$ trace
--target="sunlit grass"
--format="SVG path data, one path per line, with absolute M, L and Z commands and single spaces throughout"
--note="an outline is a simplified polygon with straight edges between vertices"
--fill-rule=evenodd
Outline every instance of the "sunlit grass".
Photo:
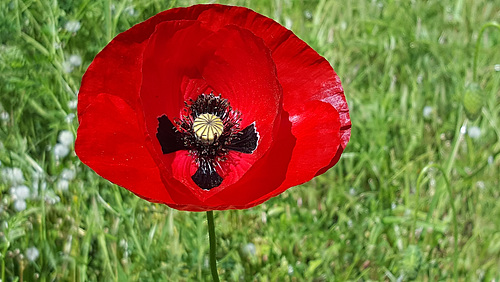
M 352 138 L 339 164 L 324 175 L 250 210 L 215 212 L 219 273 L 223 280 L 273 281 L 412 280 L 450 280 L 456 275 L 463 281 L 500 279 L 500 56 L 500 29 L 487 29 L 480 41 L 477 80 L 473 81 L 473 57 L 477 38 L 482 25 L 491 21 L 500 21 L 500 2 L 483 0 L 431 1 L 236 0 L 211 2 L 244 5 L 273 18 L 289 28 L 329 60 L 342 79 L 352 118 Z M 76 133 L 75 104 L 81 77 L 95 55 L 117 34 L 165 9 L 199 3 L 195 1 L 165 1 L 63 0 L 53 1 L 8 0 L 0 2 L 0 264 L 2 280 L 123 281 L 206 280 L 211 278 L 208 262 L 208 239 L 204 213 L 181 212 L 139 199 L 131 193 L 102 179 L 78 160 L 66 132 Z M 461 100 L 469 84 L 478 83 L 484 104 L 477 120 L 467 120 Z M 24 191 L 23 185 L 29 188 L 29 195 L 24 197 Z

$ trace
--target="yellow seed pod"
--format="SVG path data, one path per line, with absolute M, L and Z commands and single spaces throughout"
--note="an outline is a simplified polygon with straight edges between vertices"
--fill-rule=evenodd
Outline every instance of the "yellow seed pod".
M 193 125 L 193 130 L 197 138 L 204 143 L 208 144 L 212 144 L 222 135 L 224 127 L 222 120 L 217 116 L 209 113 L 205 113 L 200 115 L 194 120 Z

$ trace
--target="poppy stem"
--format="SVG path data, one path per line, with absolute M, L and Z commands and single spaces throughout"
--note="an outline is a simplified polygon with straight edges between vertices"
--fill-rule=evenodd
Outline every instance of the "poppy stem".
M 207 211 L 207 218 L 209 235 L 210 251 L 210 265 L 213 281 L 220 282 L 217 270 L 216 259 L 216 249 L 215 230 L 213 214 L 213 211 Z

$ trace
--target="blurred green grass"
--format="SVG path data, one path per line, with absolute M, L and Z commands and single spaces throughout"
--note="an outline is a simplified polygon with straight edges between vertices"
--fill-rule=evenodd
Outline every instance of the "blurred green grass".
M 285 25 L 329 60 L 342 80 L 350 108 L 353 127 L 351 140 L 339 164 L 325 174 L 250 210 L 215 212 L 219 272 L 223 280 L 265 281 L 422 280 L 451 280 L 455 274 L 463 281 L 489 281 L 500 279 L 500 140 L 500 30 L 488 29 L 482 38 L 478 62 L 478 79 L 473 81 L 472 64 L 475 45 L 481 26 L 490 21 L 500 21 L 500 1 L 477 0 L 427 1 L 234 0 L 212 2 L 247 6 Z M 81 281 L 89 280 L 174 281 L 209 280 L 208 240 L 204 213 L 180 212 L 161 205 L 151 204 L 102 179 L 80 162 L 71 149 L 67 157 L 53 151 L 65 141 L 58 137 L 62 131 L 77 132 L 74 104 L 81 77 L 95 55 L 117 34 L 165 9 L 195 4 L 201 1 L 27 0 L 2 0 L 0 4 L 0 195 L 0 253 L 2 280 Z M 470 83 L 478 83 L 484 104 L 477 121 L 466 120 L 461 99 Z M 16 185 L 26 185 L 31 193 L 23 210 L 17 193 L 11 189 Z M 22 179 L 8 179 L 13 167 L 22 170 Z M 451 196 L 439 167 L 449 179 Z M 77 173 L 74 177 L 68 176 L 68 170 Z

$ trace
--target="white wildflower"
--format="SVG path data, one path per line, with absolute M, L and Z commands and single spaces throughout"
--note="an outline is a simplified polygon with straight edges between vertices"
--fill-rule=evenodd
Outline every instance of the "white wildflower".
M 62 179 L 58 180 L 58 181 L 56 185 L 57 186 L 57 190 L 63 191 L 67 191 L 69 187 L 69 181 L 65 179 Z
M 20 212 L 26 209 L 27 205 L 25 201 L 26 200 L 16 200 L 14 203 L 14 209 L 19 212 Z
M 45 200 L 48 204 L 53 205 L 59 202 L 60 200 L 59 196 L 55 195 L 54 192 L 50 191 L 48 191 L 45 196 Z
M 284 26 L 288 29 L 291 29 L 293 24 L 293 22 L 291 18 L 287 17 L 285 17 L 285 22 Z
M 65 120 L 67 123 L 71 123 L 74 119 L 76 116 L 74 113 L 72 113 L 68 114 L 65 118 Z
M 491 154 L 488 158 L 488 164 L 491 165 L 494 163 L 494 158 Z
M 23 200 L 27 199 L 30 195 L 30 190 L 27 186 L 23 185 L 18 185 L 20 186 L 15 186 L 10 189 L 10 193 L 13 199 L 16 200 Z
M 500 72 L 500 64 L 495 64 L 494 66 L 494 70 L 498 72 Z
M 62 46 L 63 45 L 59 42 L 54 42 L 53 45 L 54 49 L 56 49 L 56 50 L 61 48 Z
M 69 20 L 65 25 L 65 29 L 69 32 L 74 33 L 78 32 L 81 27 L 81 23 L 79 21 L 73 20 Z
M 72 100 L 68 101 L 67 105 L 69 109 L 76 109 L 77 107 L 77 100 L 75 99 L 76 100 Z
M 460 129 L 460 133 L 463 135 L 467 133 L 467 127 L 466 126 L 462 126 Z
M 427 119 L 428 118 L 430 118 L 433 110 L 433 107 L 429 106 L 425 106 L 423 110 L 423 117 Z
M 127 6 L 124 10 L 124 12 L 128 14 L 130 16 L 136 16 L 137 14 L 135 9 L 134 6 Z
M 70 146 L 74 141 L 74 136 L 72 132 L 68 130 L 64 130 L 60 132 L 58 138 L 59 143 L 60 143 L 66 146 Z
M 71 73 L 73 71 L 74 67 L 69 61 L 64 61 L 62 64 L 62 68 L 65 73 Z
M 54 151 L 53 151 L 56 158 L 58 158 L 58 159 L 66 157 L 69 154 L 70 150 L 67 146 L 59 143 L 54 146 Z
M 23 172 L 18 168 L 4 168 L 6 169 L 2 169 L 2 178 L 5 180 L 9 183 L 15 185 L 24 183 L 25 179 L 24 180 Z
M 250 256 L 254 256 L 256 253 L 256 248 L 254 244 L 253 243 L 249 243 L 244 246 L 243 246 L 242 250 L 245 255 Z
M 480 137 L 481 133 L 481 129 L 479 127 L 475 126 L 471 126 L 468 130 L 468 134 L 471 138 L 476 139 Z
M 484 190 L 486 187 L 485 183 L 483 182 L 485 181 L 478 181 L 477 180 L 476 185 L 480 190 Z
M 417 84 L 421 84 L 423 81 L 423 77 L 424 79 L 423 75 L 418 75 L 417 78 Z
M 305 10 L 307 11 L 304 11 L 304 15 L 307 20 L 311 20 L 313 16 L 311 12 L 309 10 Z
M 34 262 L 39 256 L 39 252 L 37 248 L 35 247 L 31 247 L 27 249 L 25 253 L 26 257 L 30 262 Z
M 5 122 L 9 120 L 10 116 L 8 112 L 4 111 L 3 110 L 0 114 L 0 120 L 4 121 Z
M 69 56 L 68 61 L 72 66 L 77 67 L 81 65 L 82 64 L 82 60 L 81 56 L 80 56 L 76 54 L 72 54 L 74 55 L 70 55 L 70 58 Z
M 347 28 L 347 22 L 343 21 L 342 21 L 340 25 L 341 30 L 346 30 Z
M 66 169 L 63 169 L 60 175 L 62 179 L 64 179 L 70 181 L 74 179 L 76 175 L 76 173 L 73 169 L 69 169 L 65 168 Z

